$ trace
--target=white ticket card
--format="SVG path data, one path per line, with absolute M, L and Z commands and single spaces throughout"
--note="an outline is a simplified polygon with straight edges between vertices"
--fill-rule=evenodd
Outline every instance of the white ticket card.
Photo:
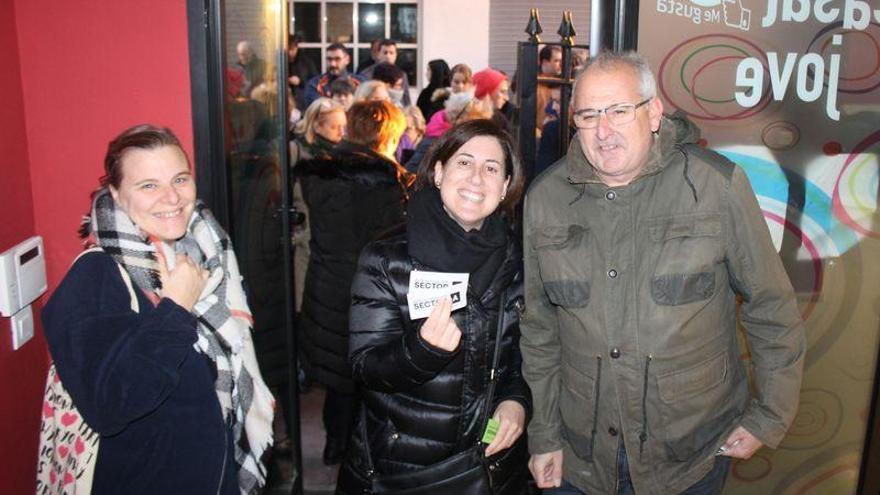
M 452 300 L 452 311 L 465 307 L 467 303 L 466 297 L 469 274 L 465 273 L 448 273 L 421 271 L 413 270 L 410 275 L 409 290 L 407 296 L 410 318 L 414 320 L 428 317 L 433 308 L 442 297 L 450 296 Z

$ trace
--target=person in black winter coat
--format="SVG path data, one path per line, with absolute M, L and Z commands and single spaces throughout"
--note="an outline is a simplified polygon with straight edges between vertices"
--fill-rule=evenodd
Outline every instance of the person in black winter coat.
M 427 121 L 434 113 L 445 108 L 441 99 L 434 100 L 433 96 L 435 91 L 449 87 L 450 83 L 450 69 L 447 63 L 442 58 L 429 61 L 428 65 L 429 83 L 420 93 L 417 100 L 417 105 Z
M 350 284 L 355 272 L 358 254 L 365 245 L 387 229 L 403 221 L 405 193 L 411 177 L 392 157 L 406 125 L 403 113 L 388 101 L 355 103 L 348 112 L 348 136 L 326 157 L 300 162 L 294 170 L 309 211 L 311 255 L 306 276 L 300 322 L 301 339 L 306 359 L 305 366 L 309 377 L 327 388 L 323 416 L 327 437 L 324 452 L 324 463 L 337 464 L 341 459 L 348 441 L 356 397 L 347 359 L 350 297 Z
M 483 435 L 483 424 L 476 420 L 487 399 L 495 340 L 500 339 L 500 365 L 495 374 L 496 388 L 489 411 L 501 423 L 497 435 L 484 451 L 490 462 L 497 462 L 504 453 L 505 462 L 493 464 L 494 493 L 524 493 L 527 488 L 527 454 L 522 436 L 531 405 L 531 395 L 520 371 L 518 316 L 522 308 L 522 248 L 511 233 L 509 220 L 523 190 L 523 173 L 510 136 L 488 120 L 474 120 L 455 127 L 441 137 L 421 167 L 408 207 L 406 232 L 370 244 L 363 250 L 352 286 L 350 355 L 353 377 L 360 388 L 361 399 L 349 452 L 341 470 L 336 493 L 358 494 L 370 489 L 369 470 L 384 475 L 406 473 L 440 462 L 477 444 Z M 412 270 L 469 273 L 466 307 L 452 312 L 449 297 L 440 300 L 426 320 L 411 320 L 407 303 L 408 284 Z

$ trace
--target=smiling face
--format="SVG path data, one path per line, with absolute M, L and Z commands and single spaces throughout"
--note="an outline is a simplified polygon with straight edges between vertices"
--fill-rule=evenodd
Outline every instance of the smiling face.
M 653 140 L 652 132 L 659 130 L 663 107 L 659 99 L 655 97 L 645 105 L 636 109 L 634 121 L 620 125 L 611 124 L 604 113 L 600 115 L 598 127 L 590 129 L 578 129 L 577 133 L 580 144 L 587 158 L 601 180 L 611 187 L 629 184 L 641 171 L 647 162 Z M 636 104 L 645 99 L 641 93 L 638 75 L 634 69 L 624 66 L 609 70 L 595 69 L 587 73 L 577 85 L 574 97 L 574 111 L 588 109 L 600 110 L 616 104 Z
M 489 136 L 476 136 L 464 143 L 445 164 L 436 162 L 434 172 L 434 181 L 440 183 L 439 189 L 444 209 L 465 231 L 481 228 L 483 221 L 497 209 L 505 192 L 510 179 L 505 174 L 505 155 L 501 145 L 496 138 Z
M 124 154 L 121 161 L 122 179 L 118 188 L 110 187 L 111 193 L 116 203 L 144 233 L 164 241 L 174 241 L 184 236 L 193 211 L 196 198 L 196 188 L 186 157 L 181 149 L 176 146 L 167 145 L 151 149 L 131 149 Z

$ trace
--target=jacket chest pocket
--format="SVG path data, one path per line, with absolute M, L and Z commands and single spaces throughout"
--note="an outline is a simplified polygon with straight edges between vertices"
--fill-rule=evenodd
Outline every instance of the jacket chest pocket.
M 647 228 L 650 239 L 649 251 L 656 255 L 653 275 L 650 282 L 651 295 L 656 304 L 664 306 L 675 306 L 708 299 L 715 293 L 715 267 L 722 259 L 721 235 L 722 231 L 721 215 L 717 213 L 699 213 L 696 214 L 654 218 L 648 221 Z
M 572 308 L 586 307 L 590 298 L 590 259 L 588 246 L 589 228 L 578 225 L 544 227 L 536 231 L 533 245 L 536 252 L 542 281 L 549 299 L 554 305 Z

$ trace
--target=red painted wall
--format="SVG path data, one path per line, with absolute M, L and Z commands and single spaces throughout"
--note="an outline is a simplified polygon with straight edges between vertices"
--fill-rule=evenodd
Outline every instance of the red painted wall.
M 2 402 L 0 409 L 0 437 L 5 448 L 0 453 L 0 484 L 4 493 L 33 493 L 34 463 L 36 458 L 39 406 L 42 395 L 42 381 L 45 377 L 46 359 L 45 344 L 38 328 L 35 333 L 39 335 L 16 352 L 12 351 L 9 318 L 0 318 L 0 395 Z M 3 69 L 0 73 L 0 92 L 3 96 L 3 108 L 0 112 L 0 200 L 0 252 L 35 234 L 30 168 L 22 91 L 20 64 L 12 0 L 0 0 L 0 46 L 4 47 Z
M 44 237 L 50 294 L 81 247 L 76 235 L 81 216 L 88 209 L 88 195 L 97 183 L 107 142 L 126 127 L 146 121 L 174 128 L 190 154 L 192 150 L 192 129 L 186 13 L 186 2 L 179 0 L 69 0 L 61 3 L 42 0 L 0 0 L 0 41 L 4 54 L 3 69 L 0 73 L 0 93 L 5 96 L 0 118 L 0 199 L 0 249 L 4 249 L 35 233 Z M 45 346 L 39 327 L 36 338 L 17 351 L 12 353 L 8 319 L 0 319 L 0 435 L 3 445 L 16 447 L 0 450 L 0 482 L 3 493 L 33 493 L 40 404 L 47 361 Z

